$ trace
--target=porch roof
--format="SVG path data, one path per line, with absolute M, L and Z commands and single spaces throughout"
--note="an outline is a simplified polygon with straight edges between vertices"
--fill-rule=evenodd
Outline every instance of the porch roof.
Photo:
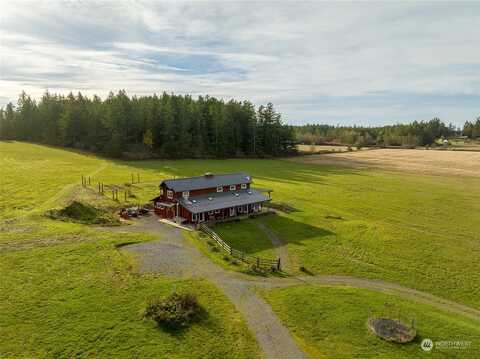
M 258 203 L 269 201 L 270 200 L 259 191 L 254 189 L 246 189 L 248 190 L 228 191 L 229 192 L 212 193 L 191 197 L 187 199 L 183 198 L 179 199 L 180 204 L 190 212 L 195 214 L 205 212 L 249 204 Z

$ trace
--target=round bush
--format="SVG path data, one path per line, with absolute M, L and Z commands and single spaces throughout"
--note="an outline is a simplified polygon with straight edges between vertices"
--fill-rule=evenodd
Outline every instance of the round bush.
M 145 317 L 155 320 L 159 325 L 171 329 L 177 329 L 188 326 L 197 316 L 201 309 L 199 304 L 195 295 L 188 293 L 181 294 L 177 293 L 174 293 L 164 299 L 154 298 L 148 302 L 145 312 Z

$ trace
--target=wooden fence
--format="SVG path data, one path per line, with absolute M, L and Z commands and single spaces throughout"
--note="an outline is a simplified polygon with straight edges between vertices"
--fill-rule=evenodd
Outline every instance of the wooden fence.
M 223 250 L 231 255 L 231 256 L 251 265 L 255 265 L 259 268 L 268 269 L 272 269 L 281 270 L 281 265 L 280 258 L 276 259 L 266 259 L 248 255 L 244 252 L 233 248 L 221 239 L 214 231 L 204 224 L 200 224 L 199 229 L 213 239 Z

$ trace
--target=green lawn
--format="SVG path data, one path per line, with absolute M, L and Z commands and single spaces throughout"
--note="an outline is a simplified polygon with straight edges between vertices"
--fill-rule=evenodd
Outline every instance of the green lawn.
M 51 198 L 62 192 L 71 183 L 80 184 L 80 175 L 99 171 L 92 178 L 92 182 L 119 183 L 128 182 L 132 173 L 139 173 L 145 182 L 135 191 L 139 201 L 145 201 L 156 194 L 159 181 L 165 177 L 198 175 L 208 171 L 217 173 L 242 170 L 252 173 L 256 187 L 273 188 L 273 200 L 293 205 L 299 211 L 261 219 L 288 245 L 289 252 L 296 262 L 319 274 L 344 274 L 392 281 L 480 308 L 480 179 L 421 175 L 408 173 L 338 168 L 276 160 L 197 160 L 125 162 L 105 160 L 68 151 L 30 144 L 2 142 L 0 146 L 2 156 L 1 165 L 6 175 L 2 177 L 2 217 L 18 216 L 39 208 L 39 212 L 53 205 Z M 254 255 L 269 255 L 273 253 L 266 237 L 250 224 L 231 225 L 230 229 L 219 229 L 224 239 L 236 246 L 250 249 Z M 332 218 L 338 215 L 344 219 Z
M 7 351 L 14 357 L 20 356 L 22 345 L 28 356 L 39 356 L 54 347 L 60 347 L 59 356 L 74 356 L 69 350 L 103 350 L 92 355 L 101 356 L 114 350 L 144 350 L 145 357 L 159 348 L 152 343 L 168 343 L 163 348 L 174 348 L 180 357 L 196 344 L 194 337 L 181 348 L 180 343 L 158 331 L 145 334 L 147 324 L 137 320 L 145 296 L 156 291 L 168 292 L 173 285 L 161 278 L 147 278 L 131 274 L 127 265 L 114 266 L 125 260 L 111 245 L 114 236 L 87 226 L 45 219 L 45 210 L 61 207 L 74 197 L 111 208 L 124 205 L 121 192 L 119 204 L 107 198 L 95 198 L 93 185 L 88 193 L 80 187 L 80 175 L 91 175 L 92 183 L 119 184 L 129 182 L 131 173 L 139 173 L 143 182 L 132 188 L 136 198 L 129 203 L 145 202 L 157 194 L 159 182 L 164 178 L 197 175 L 210 171 L 215 173 L 245 171 L 251 174 L 257 187 L 272 188 L 274 201 L 287 203 L 296 208 L 296 212 L 219 226 L 215 228 L 227 242 L 254 255 L 269 257 L 275 254 L 268 239 L 257 227 L 257 221 L 266 224 L 286 244 L 294 262 L 318 274 L 342 274 L 390 281 L 480 308 L 480 179 L 436 176 L 374 170 L 357 170 L 274 160 L 197 160 L 124 162 L 105 159 L 60 149 L 16 142 L 0 142 L 0 216 L 1 224 L 0 239 L 1 297 L 0 335 L 10 339 L 0 342 L 0 353 Z M 225 335 L 225 347 L 243 345 L 241 353 L 256 353 L 256 346 L 232 307 L 228 305 L 225 316 L 213 326 L 198 340 L 205 344 L 197 353 L 224 353 L 211 342 L 220 335 Z M 205 282 L 189 282 L 177 285 L 190 286 L 200 293 L 206 305 L 212 305 L 212 312 L 222 311 L 217 291 Z M 114 309 L 104 311 L 95 304 L 110 303 Z M 78 337 L 82 344 L 77 347 L 66 343 Z M 66 299 L 50 302 L 52 293 Z M 133 345 L 134 340 L 146 343 L 143 349 Z M 95 322 L 98 310 L 107 317 Z M 120 281 L 112 274 L 112 268 L 118 268 Z M 24 331 L 14 331 L 13 324 L 23 327 Z M 96 340 L 95 334 L 104 345 L 94 345 Z M 86 301 L 75 300 L 77 293 Z M 148 240 L 144 235 L 134 240 Z
M 287 326 L 299 344 L 307 353 L 316 358 L 416 358 L 429 357 L 436 358 L 477 358 L 480 347 L 480 328 L 477 322 L 438 310 L 430 306 L 399 299 L 392 295 L 365 290 L 342 287 L 298 286 L 289 288 L 277 289 L 262 293 L 275 312 Z M 417 337 L 412 343 L 402 345 L 389 343 L 374 336 L 366 326 L 370 313 L 374 313 L 378 316 L 398 317 L 398 313 L 405 318 L 416 318 Z M 459 349 L 434 348 L 428 353 L 422 351 L 419 344 L 423 338 L 430 338 L 433 342 L 442 341 L 471 341 L 469 348 Z
M 214 231 L 235 248 L 248 254 L 252 254 L 259 257 L 273 259 L 277 258 L 277 254 L 275 250 L 272 246 L 272 243 L 266 234 L 258 228 L 258 224 L 262 222 L 261 218 L 252 219 L 236 222 L 229 222 L 218 225 L 215 226 Z
M 124 164 L 43 146 L 17 143 L 0 143 L 1 194 L 0 255 L 0 358 L 98 357 L 103 358 L 203 358 L 210 357 L 243 358 L 260 357 L 258 346 L 239 313 L 223 294 L 211 284 L 202 280 L 173 280 L 157 276 L 139 275 L 136 271 L 136 262 L 132 256 L 116 248 L 117 244 L 150 240 L 149 235 L 117 233 L 104 229 L 68 222 L 51 220 L 44 215 L 46 210 L 61 207 L 72 199 L 88 202 L 98 207 L 113 208 L 123 204 L 95 194 L 94 189 L 81 189 L 79 176 L 99 170 L 93 178 L 109 183 L 127 183 L 132 171 L 139 172 L 145 181 L 155 179 L 155 183 L 141 183 L 132 190 L 142 202 L 156 194 L 158 181 L 162 176 L 161 171 L 133 168 Z M 163 296 L 174 291 L 190 291 L 196 294 L 207 315 L 187 329 L 177 333 L 170 333 L 158 328 L 153 321 L 142 321 L 142 312 L 149 297 L 156 295 Z
M 10 233 L 9 245 L 1 247 L 0 275 L 1 279 L 0 302 L 0 358 L 82 357 L 125 358 L 137 357 L 146 358 L 202 358 L 209 357 L 244 358 L 259 357 L 259 351 L 256 342 L 248 330 L 240 315 L 229 301 L 210 283 L 200 280 L 183 280 L 175 281 L 156 276 L 138 275 L 135 269 L 136 264 L 131 255 L 117 249 L 114 244 L 148 240 L 146 236 L 135 234 L 123 234 L 120 239 L 117 234 L 106 231 L 95 231 L 80 225 L 47 220 L 37 222 L 38 236 L 33 235 L 28 239 L 22 231 L 28 231 L 30 227 L 17 226 L 19 247 L 11 245 L 15 234 Z M 170 333 L 158 328 L 154 322 L 142 320 L 142 315 L 147 299 L 155 295 L 166 296 L 174 290 L 194 292 L 208 314 L 189 328 L 177 333 Z M 31 241 L 27 247 L 20 245 L 27 240 Z

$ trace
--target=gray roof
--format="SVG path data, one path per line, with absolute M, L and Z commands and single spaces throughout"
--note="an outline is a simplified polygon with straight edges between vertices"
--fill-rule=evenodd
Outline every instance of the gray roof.
M 192 213 L 198 213 L 210 211 L 255 203 L 269 201 L 269 199 L 260 192 L 254 189 L 248 189 L 246 190 L 230 191 L 226 192 L 214 193 L 191 197 L 187 199 L 183 198 L 179 199 L 180 204 Z
M 237 173 L 223 174 L 216 174 L 209 176 L 205 175 L 203 176 L 175 179 L 165 180 L 160 184 L 165 184 L 169 188 L 177 192 L 187 191 L 208 188 L 214 188 L 221 185 L 226 186 L 236 184 L 247 184 L 252 182 L 249 174 L 242 172 Z

